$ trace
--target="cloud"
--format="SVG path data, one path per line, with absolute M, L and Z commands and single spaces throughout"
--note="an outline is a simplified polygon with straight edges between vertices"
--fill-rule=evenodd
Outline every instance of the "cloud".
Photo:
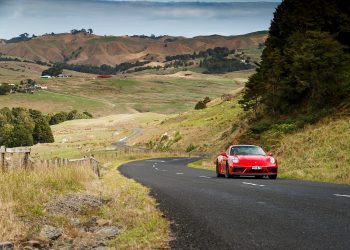
M 59 1 L 49 0 L 0 0 L 0 37 L 5 38 L 13 37 L 24 32 L 38 34 L 54 32 L 64 32 L 74 28 L 93 28 L 97 34 L 131 35 L 136 34 L 164 34 L 190 36 L 205 34 L 234 34 L 245 33 L 268 28 L 277 3 L 227 3 L 171 2 L 167 3 L 155 2 L 130 2 L 87 0 L 63 0 Z

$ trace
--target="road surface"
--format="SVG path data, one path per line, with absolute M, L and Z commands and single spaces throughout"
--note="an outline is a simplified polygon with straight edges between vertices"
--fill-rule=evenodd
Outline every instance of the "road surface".
M 117 147 L 124 148 L 130 148 L 139 149 L 137 148 L 136 147 L 127 145 L 127 144 L 131 138 L 132 138 L 143 132 L 144 129 L 142 128 L 132 128 L 133 134 L 129 136 L 122 138 L 116 142 L 112 143 L 112 145 Z
M 171 243 L 172 248 L 177 249 L 350 249 L 350 186 L 283 179 L 271 180 L 266 179 L 242 178 L 227 179 L 215 177 L 215 172 L 189 168 L 185 166 L 195 159 L 183 158 L 174 158 L 172 159 L 159 159 L 140 161 L 125 164 L 119 168 L 121 173 L 151 188 L 152 194 L 160 204 L 160 208 L 169 219 L 173 221 L 172 230 L 174 234 L 174 239 Z

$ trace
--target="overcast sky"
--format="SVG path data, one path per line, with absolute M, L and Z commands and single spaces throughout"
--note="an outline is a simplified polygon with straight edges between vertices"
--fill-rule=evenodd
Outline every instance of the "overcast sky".
M 209 35 L 213 34 L 228 35 L 234 35 L 247 33 L 255 31 L 268 29 L 275 9 L 280 1 L 258 1 L 252 2 L 245 0 L 236 1 L 216 0 L 203 0 L 202 3 L 186 0 L 180 2 L 160 0 L 156 2 L 147 1 L 125 2 L 114 0 L 0 0 L 0 38 L 8 39 L 25 32 L 38 35 L 53 32 L 57 33 L 66 32 L 72 29 L 92 28 L 95 34 L 104 35 L 131 35 L 138 34 L 173 35 L 191 37 L 199 35 Z

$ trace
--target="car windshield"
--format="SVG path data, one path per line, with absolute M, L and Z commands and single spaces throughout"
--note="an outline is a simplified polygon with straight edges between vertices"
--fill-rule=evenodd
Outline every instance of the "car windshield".
M 266 155 L 264 151 L 259 147 L 255 146 L 234 146 L 236 147 L 232 147 L 231 150 L 230 155 Z

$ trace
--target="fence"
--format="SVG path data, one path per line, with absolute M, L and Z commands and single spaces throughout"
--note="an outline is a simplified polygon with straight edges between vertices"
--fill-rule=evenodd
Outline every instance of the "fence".
M 17 169 L 33 169 L 36 167 L 41 166 L 49 168 L 59 167 L 64 166 L 82 166 L 91 167 L 93 171 L 96 175 L 100 177 L 100 166 L 99 162 L 93 157 L 85 157 L 77 159 L 62 159 L 58 158 L 47 160 L 33 160 L 30 156 L 31 151 L 30 148 L 10 148 L 0 147 L 0 165 L 2 171 L 9 171 Z
M 0 146 L 0 162 L 1 170 L 5 171 L 6 170 L 12 170 L 18 168 L 22 168 L 26 169 L 32 167 L 32 163 L 33 163 L 30 157 L 30 152 L 32 151 L 28 148 L 6 148 L 2 146 L 1 148 Z

